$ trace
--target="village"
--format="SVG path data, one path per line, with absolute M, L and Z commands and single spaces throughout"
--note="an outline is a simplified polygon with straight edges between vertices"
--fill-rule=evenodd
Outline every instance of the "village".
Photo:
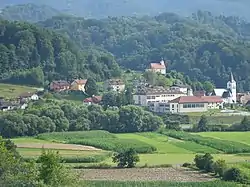
M 237 84 L 233 77 L 233 73 L 230 73 L 230 78 L 224 88 L 215 88 L 212 93 L 207 93 L 203 90 L 195 91 L 192 90 L 191 86 L 187 85 L 181 85 L 175 84 L 167 88 L 160 86 L 153 86 L 144 81 L 133 81 L 133 104 L 139 106 L 146 107 L 151 111 L 157 113 L 179 113 L 202 112 L 206 112 L 215 109 L 222 109 L 226 106 L 235 105 L 248 106 L 250 103 L 250 93 L 237 93 L 236 88 Z M 0 98 L 0 110 L 4 111 L 20 109 L 26 109 L 29 102 L 39 100 L 45 90 L 40 90 L 35 92 L 29 92 L 23 93 L 13 100 L 9 101 L 5 100 L 5 98 Z M 70 82 L 63 80 L 56 80 L 51 82 L 48 86 L 47 91 L 54 93 L 58 93 L 68 91 L 75 91 L 85 93 L 85 86 L 88 80 L 86 79 L 77 79 Z M 107 92 L 108 91 L 118 92 L 119 93 L 125 91 L 126 85 L 122 79 L 109 79 L 103 82 L 103 90 Z M 163 59 L 158 62 L 150 63 L 145 72 L 150 71 L 165 76 L 167 71 L 167 64 Z M 102 104 L 102 95 L 92 95 L 83 99 L 82 103 L 87 105 L 94 104 Z

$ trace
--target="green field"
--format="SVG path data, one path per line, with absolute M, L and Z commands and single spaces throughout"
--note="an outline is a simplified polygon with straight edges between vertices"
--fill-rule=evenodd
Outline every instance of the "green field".
M 234 141 L 244 143 L 250 145 L 250 132 L 205 132 L 203 133 L 199 133 L 201 136 L 215 138 L 226 140 Z
M 18 96 L 23 93 L 28 92 L 35 92 L 36 90 L 36 88 L 27 86 L 14 85 L 10 84 L 6 84 L 0 83 L 0 97 L 9 98 L 13 98 Z

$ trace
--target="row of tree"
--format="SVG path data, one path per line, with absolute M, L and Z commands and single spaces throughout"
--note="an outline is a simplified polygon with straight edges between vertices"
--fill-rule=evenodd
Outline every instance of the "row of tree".
M 80 106 L 70 102 L 59 102 L 52 100 L 41 100 L 31 104 L 27 110 L 18 112 L 5 112 L 0 115 L 0 134 L 4 137 L 31 136 L 36 135 L 40 133 L 58 131 L 56 132 L 69 131 L 98 130 L 105 130 L 112 132 L 119 133 L 152 131 L 157 130 L 160 126 L 164 126 L 163 120 L 158 116 L 154 115 L 150 112 L 144 110 L 140 107 L 129 105 L 118 108 L 113 108 L 105 110 L 99 105 Z

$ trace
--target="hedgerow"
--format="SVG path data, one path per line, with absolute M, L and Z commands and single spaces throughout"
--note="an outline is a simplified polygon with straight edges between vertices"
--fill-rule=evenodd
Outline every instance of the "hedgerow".
M 186 141 L 189 141 L 197 143 L 201 145 L 207 146 L 224 152 L 225 153 L 243 153 L 250 152 L 250 146 L 246 144 L 238 142 L 231 141 L 218 139 L 207 137 L 203 137 L 199 135 L 196 135 L 185 132 L 179 131 L 162 131 L 164 132 L 159 132 L 161 133 L 174 138 Z

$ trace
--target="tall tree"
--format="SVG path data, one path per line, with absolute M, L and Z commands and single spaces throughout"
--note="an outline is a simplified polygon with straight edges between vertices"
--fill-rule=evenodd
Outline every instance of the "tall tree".
M 93 78 L 89 78 L 86 83 L 85 88 L 86 93 L 90 96 L 97 95 L 98 93 L 98 85 L 97 85 L 95 80 Z

